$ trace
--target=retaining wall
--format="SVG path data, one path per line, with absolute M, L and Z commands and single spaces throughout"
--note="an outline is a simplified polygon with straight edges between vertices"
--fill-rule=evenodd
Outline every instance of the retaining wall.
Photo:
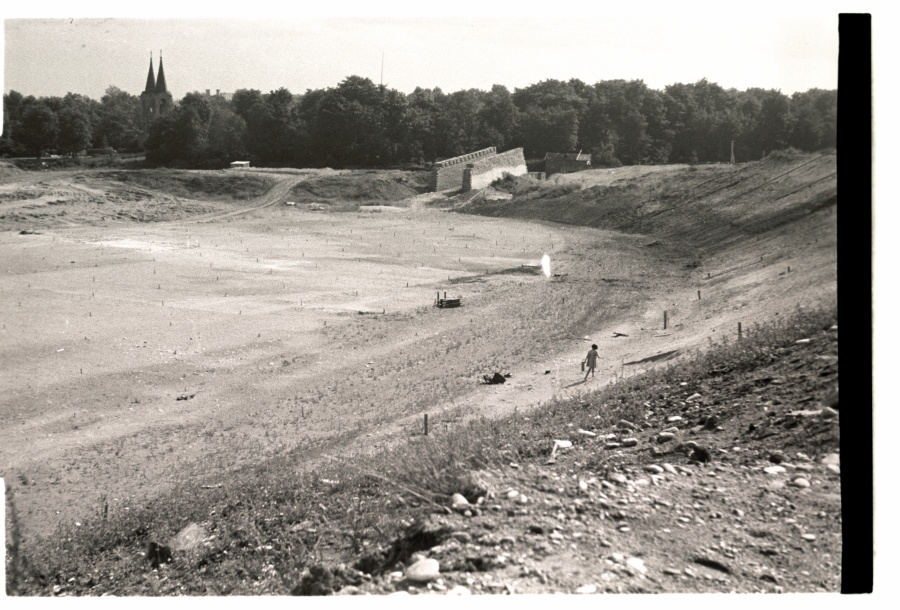
M 526 175 L 528 171 L 524 156 L 523 148 L 515 148 L 502 153 L 478 159 L 468 164 L 464 171 L 462 187 L 464 191 L 484 188 L 489 185 L 495 180 L 502 177 L 506 174 L 517 176 Z
M 478 159 L 496 154 L 496 147 L 491 147 L 485 149 L 437 162 L 433 166 L 429 184 L 430 190 L 434 192 L 448 190 L 455 190 L 461 188 L 463 181 L 463 176 L 466 165 Z

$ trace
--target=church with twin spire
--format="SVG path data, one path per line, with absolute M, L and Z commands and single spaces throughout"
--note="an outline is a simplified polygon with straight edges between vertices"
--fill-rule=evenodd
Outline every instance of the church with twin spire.
M 145 89 L 140 96 L 143 114 L 144 130 L 146 134 L 151 122 L 156 118 L 164 115 L 173 108 L 173 98 L 167 89 L 162 59 L 160 51 L 158 74 L 154 77 L 153 61 L 151 52 L 150 64 Z

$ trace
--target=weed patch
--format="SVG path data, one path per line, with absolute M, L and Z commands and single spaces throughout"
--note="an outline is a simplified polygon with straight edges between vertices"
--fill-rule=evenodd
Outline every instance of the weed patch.
M 215 172 L 172 170 L 159 170 L 113 171 L 101 175 L 106 178 L 129 184 L 135 184 L 145 188 L 184 198 L 204 200 L 214 200 L 227 199 L 236 201 L 256 198 L 266 193 L 271 187 L 273 183 L 272 179 L 267 177 L 245 172 Z
M 367 203 L 376 203 L 397 202 L 414 196 L 424 191 L 427 184 L 427 174 L 423 172 L 402 172 L 397 170 L 386 172 L 363 172 L 333 176 L 323 176 L 310 179 L 294 187 L 291 192 L 291 198 L 298 202 L 311 202 L 328 203 L 331 210 L 344 211 L 351 209 L 355 211 L 359 205 Z

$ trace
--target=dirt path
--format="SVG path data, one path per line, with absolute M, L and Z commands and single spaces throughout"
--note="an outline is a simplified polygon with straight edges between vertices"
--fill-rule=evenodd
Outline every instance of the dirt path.
M 285 174 L 281 172 L 269 172 L 261 171 L 257 172 L 270 176 L 276 181 L 271 190 L 264 195 L 236 210 L 225 212 L 221 212 L 203 215 L 190 220 L 198 223 L 216 222 L 237 217 L 251 212 L 256 211 L 285 202 L 294 187 L 312 177 L 324 174 L 340 174 L 340 171 L 331 170 L 308 171 L 301 175 Z

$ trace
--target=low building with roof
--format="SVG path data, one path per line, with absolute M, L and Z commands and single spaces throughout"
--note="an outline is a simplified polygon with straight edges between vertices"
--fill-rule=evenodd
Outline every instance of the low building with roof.
M 587 153 L 583 153 L 580 151 L 577 153 L 546 153 L 544 159 L 544 169 L 547 175 L 558 173 L 569 173 L 581 171 L 590 168 L 591 162 L 591 155 Z

